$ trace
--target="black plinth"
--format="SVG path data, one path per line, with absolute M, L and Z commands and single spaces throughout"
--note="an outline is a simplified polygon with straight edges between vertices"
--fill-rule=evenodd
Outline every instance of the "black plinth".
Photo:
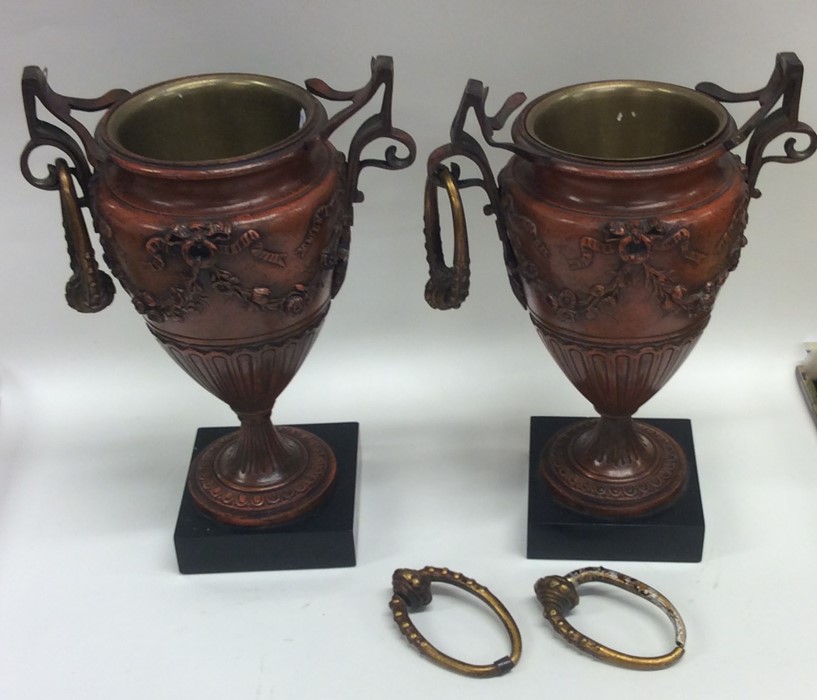
M 179 571 L 184 574 L 346 567 L 355 566 L 355 516 L 359 427 L 357 423 L 296 425 L 325 441 L 334 452 L 337 462 L 336 482 L 326 502 L 316 511 L 295 522 L 274 527 L 256 528 L 226 525 L 215 521 L 197 509 L 185 486 L 174 536 Z M 214 440 L 230 432 L 236 428 L 199 428 L 192 457 Z
M 581 418 L 559 417 L 533 417 L 531 421 L 527 558 L 532 559 L 557 559 L 607 561 L 648 561 L 701 562 L 705 527 L 690 420 L 681 419 L 638 419 L 665 431 L 677 441 L 686 454 L 689 472 L 686 487 L 680 498 L 671 506 L 649 516 L 619 520 L 600 519 L 577 513 L 554 500 L 538 469 L 540 455 L 547 442 L 558 430 Z

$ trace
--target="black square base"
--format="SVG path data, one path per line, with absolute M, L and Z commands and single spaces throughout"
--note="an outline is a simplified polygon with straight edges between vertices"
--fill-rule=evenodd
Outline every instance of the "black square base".
M 528 559 L 547 559 L 693 562 L 701 562 L 705 527 L 690 420 L 681 419 L 638 419 L 665 431 L 677 441 L 686 454 L 688 465 L 688 479 L 686 487 L 680 498 L 669 507 L 649 516 L 616 520 L 600 519 L 578 513 L 563 506 L 554 500 L 538 469 L 539 457 L 548 440 L 560 429 L 580 419 L 568 417 L 531 417 L 527 555 Z
M 327 500 L 314 512 L 295 522 L 273 527 L 255 528 L 222 524 L 202 513 L 195 505 L 185 485 L 174 537 L 179 571 L 184 574 L 348 567 L 355 566 L 356 507 L 359 427 L 357 423 L 295 425 L 325 440 L 334 453 L 337 463 L 336 482 Z M 212 441 L 236 429 L 230 428 L 202 428 L 198 430 L 191 459 Z

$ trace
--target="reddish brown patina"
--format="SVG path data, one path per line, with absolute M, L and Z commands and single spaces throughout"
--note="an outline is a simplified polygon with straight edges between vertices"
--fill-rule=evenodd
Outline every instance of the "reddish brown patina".
M 358 173 L 365 164 L 392 169 L 409 166 L 416 152 L 411 136 L 391 125 L 392 62 L 387 56 L 373 60 L 371 81 L 359 91 L 337 92 L 318 80 L 307 81 L 308 91 L 279 79 L 239 74 L 197 76 L 162 83 L 131 95 L 117 90 L 95 101 L 64 97 L 51 91 L 40 69 L 27 68 L 23 80 L 24 100 L 32 139 L 23 154 L 23 172 L 33 185 L 60 190 L 74 275 L 66 290 L 69 304 L 80 311 L 96 311 L 109 303 L 114 291 L 109 278 L 96 267 L 79 207 L 89 205 L 109 265 L 153 334 L 179 366 L 238 413 L 242 428 L 208 446 L 192 463 L 187 485 L 197 506 L 221 522 L 243 525 L 272 525 L 297 519 L 320 504 L 331 490 L 336 470 L 334 454 L 322 440 L 300 429 L 273 426 L 269 418 L 276 399 L 296 373 L 317 336 L 333 298 L 343 283 L 348 255 L 353 203 L 363 199 L 357 188 Z M 336 128 L 369 101 L 381 86 L 385 86 L 381 112 L 365 121 L 351 141 L 348 160 L 327 139 Z M 72 162 L 58 160 L 45 179 L 33 178 L 26 163 L 33 148 L 55 144 Z M 360 160 L 362 147 L 381 136 L 393 139 L 408 147 L 408 155 L 398 158 L 392 145 L 382 161 Z M 94 139 L 71 115 L 71 110 L 105 110 Z M 36 117 L 36 99 L 78 134 L 85 151 L 64 131 Z M 330 119 L 314 95 L 352 103 Z M 72 177 L 80 184 L 82 199 L 75 197 Z
M 492 136 L 525 99 L 519 92 L 508 99 L 496 117 L 485 116 L 485 88 L 470 80 L 451 129 L 451 141 L 429 157 L 426 196 L 426 240 L 431 275 L 426 297 L 437 308 L 457 307 L 468 290 L 467 240 L 457 187 L 479 186 L 486 191 L 495 214 L 511 286 L 553 357 L 579 391 L 590 400 L 601 417 L 572 424 L 554 436 L 540 456 L 540 472 L 557 500 L 574 509 L 601 517 L 641 516 L 671 504 L 685 487 L 687 468 L 684 451 L 667 433 L 631 418 L 641 405 L 659 390 L 685 359 L 705 328 L 718 291 L 738 263 L 750 196 L 759 195 L 754 186 L 760 166 L 769 160 L 792 162 L 805 159 L 817 149 L 817 135 L 797 117 L 802 66 L 794 54 L 779 54 L 773 76 L 764 88 L 752 93 L 734 94 L 710 84 L 701 84 L 696 91 L 671 85 L 639 81 L 611 81 L 567 87 L 534 100 L 517 116 L 512 129 L 513 143 L 497 143 Z M 455 264 L 446 267 L 441 250 L 436 193 L 438 186 L 448 189 L 455 218 Z M 482 146 L 462 129 L 468 112 L 473 109 L 485 141 L 515 154 L 494 183 Z M 787 141 L 784 157 L 763 157 L 763 149 L 772 139 L 789 130 L 806 135 L 809 144 L 801 151 Z M 740 130 L 719 101 L 758 101 L 758 112 Z M 456 166 L 450 172 L 440 161 L 462 155 L 477 164 L 481 178 L 462 179 Z M 746 166 L 728 150 L 750 136 Z M 769 112 L 782 96 L 782 108 Z

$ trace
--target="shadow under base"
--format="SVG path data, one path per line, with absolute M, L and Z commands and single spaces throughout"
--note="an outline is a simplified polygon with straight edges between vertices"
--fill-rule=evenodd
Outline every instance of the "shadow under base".
M 552 436 L 567 425 L 585 419 L 570 417 L 531 417 L 530 442 L 527 559 L 542 559 L 698 562 L 702 559 L 705 525 L 690 421 L 685 419 L 636 419 L 665 431 L 678 442 L 686 454 L 688 470 L 687 483 L 680 497 L 671 505 L 651 515 L 622 519 L 603 519 L 579 513 L 557 502 L 539 473 L 539 462 L 542 451 Z
M 355 566 L 356 507 L 359 427 L 357 423 L 330 423 L 294 426 L 314 434 L 327 443 L 334 453 L 337 461 L 336 481 L 327 499 L 318 509 L 296 521 L 280 525 L 260 528 L 236 526 L 217 522 L 198 509 L 185 485 L 174 536 L 175 549 L 180 573 L 184 574 L 348 567 Z M 235 428 L 199 428 L 190 461 L 211 442 L 235 430 Z

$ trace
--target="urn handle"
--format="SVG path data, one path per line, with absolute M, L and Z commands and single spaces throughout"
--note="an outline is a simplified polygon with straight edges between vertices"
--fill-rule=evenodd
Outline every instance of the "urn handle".
M 66 300 L 71 308 L 84 313 L 101 311 L 112 302 L 115 292 L 115 288 L 109 275 L 98 268 L 85 222 L 76 192 L 70 168 L 64 159 L 58 158 L 54 167 L 59 183 L 59 189 L 64 227 L 72 274 L 66 285 L 65 292 Z
M 330 118 L 322 134 L 326 138 L 371 100 L 383 85 L 383 97 L 380 111 L 366 119 L 353 136 L 347 153 L 347 194 L 349 206 L 364 201 L 364 195 L 357 187 L 360 172 L 365 166 L 394 170 L 406 168 L 414 162 L 416 151 L 415 141 L 407 132 L 392 126 L 392 103 L 394 70 L 391 56 L 379 56 L 371 60 L 371 78 L 365 86 L 357 90 L 341 91 L 331 88 L 322 80 L 314 78 L 306 81 L 306 89 L 314 95 L 332 101 L 347 101 L 351 103 Z M 362 151 L 370 143 L 381 137 L 394 140 L 404 145 L 408 151 L 406 156 L 397 156 L 397 145 L 388 145 L 383 159 L 362 159 Z
M 91 112 L 106 110 L 129 95 L 129 91 L 118 89 L 109 91 L 99 98 L 88 99 L 65 96 L 57 93 L 48 85 L 46 72 L 36 66 L 26 66 L 22 76 L 22 97 L 30 139 L 23 151 L 21 158 L 21 169 L 26 180 L 39 189 L 54 190 L 59 189 L 59 180 L 55 167 L 50 167 L 46 177 L 34 177 L 29 165 L 30 154 L 39 146 L 51 146 L 66 153 L 73 166 L 71 171 L 81 186 L 83 196 L 88 195 L 86 190 L 91 174 L 91 167 L 97 167 L 100 161 L 99 148 L 87 128 L 72 115 L 72 110 Z M 80 143 L 61 128 L 40 119 L 37 113 L 38 100 L 53 116 L 74 131 L 79 138 Z
M 425 297 L 428 304 L 436 309 L 445 309 L 458 308 L 468 295 L 470 280 L 470 262 L 467 229 L 463 205 L 459 190 L 459 168 L 455 163 L 450 170 L 445 165 L 439 165 L 434 173 L 430 173 L 426 180 L 424 199 L 424 229 L 426 253 L 430 276 L 425 291 Z M 437 193 L 437 187 L 444 187 L 448 194 L 454 226 L 454 239 L 453 268 L 447 265 L 443 254 Z
M 799 106 L 803 74 L 803 64 L 794 52 L 777 53 L 775 66 L 768 83 L 761 89 L 751 92 L 740 93 L 732 92 L 708 81 L 695 86 L 697 90 L 724 103 L 757 102 L 759 107 L 726 145 L 729 149 L 737 146 L 750 137 L 746 152 L 747 180 L 752 198 L 762 195 L 756 187 L 757 176 L 762 166 L 767 162 L 793 163 L 807 159 L 817 151 L 817 135 L 811 127 L 799 120 Z M 784 155 L 764 156 L 763 152 L 771 141 L 786 133 L 799 133 L 808 137 L 808 144 L 803 148 L 798 148 L 794 137 L 788 138 L 783 145 Z M 771 110 L 782 98 L 782 104 L 777 110 Z
M 459 190 L 470 187 L 479 187 L 485 191 L 490 203 L 483 208 L 486 215 L 494 214 L 511 287 L 517 299 L 526 309 L 526 302 L 515 255 L 510 245 L 505 222 L 500 205 L 500 192 L 484 150 L 474 137 L 463 129 L 469 111 L 473 110 L 485 141 L 490 145 L 517 152 L 517 147 L 513 144 L 496 142 L 493 137 L 494 132 L 502 128 L 509 117 L 526 99 L 523 93 L 512 94 L 493 117 L 486 116 L 485 101 L 488 91 L 481 82 L 473 79 L 468 81 L 450 131 L 450 142 L 434 150 L 428 158 L 424 208 L 424 230 L 430 278 L 426 286 L 425 297 L 428 304 L 437 309 L 459 308 L 469 292 L 470 268 L 467 231 L 464 212 Z M 450 201 L 454 223 L 454 266 L 448 268 L 443 257 L 436 191 L 438 187 L 446 189 Z M 469 159 L 478 167 L 481 177 L 462 179 L 458 164 L 453 164 L 449 170 L 442 161 L 458 156 Z
M 601 661 L 625 668 L 637 670 L 658 670 L 667 668 L 678 662 L 684 654 L 686 643 L 686 627 L 680 613 L 668 598 L 652 587 L 628 575 L 601 567 L 585 567 L 568 573 L 563 576 L 549 576 L 539 579 L 534 586 L 536 597 L 542 605 L 544 617 L 551 625 L 556 633 L 568 643 Z M 608 584 L 633 594 L 657 607 L 669 618 L 675 633 L 675 644 L 669 652 L 659 656 L 636 656 L 616 650 L 601 644 L 575 629 L 566 619 L 567 612 L 576 607 L 580 601 L 579 587 L 583 584 L 596 582 Z
M 82 206 L 88 206 L 88 186 L 92 171 L 100 162 L 98 147 L 88 129 L 72 115 L 72 110 L 91 112 L 108 109 L 129 94 L 126 90 L 112 90 L 95 100 L 64 96 L 53 91 L 48 84 L 45 71 L 34 65 L 24 68 L 22 79 L 22 96 L 30 139 L 23 150 L 20 163 L 23 176 L 31 184 L 39 189 L 59 191 L 63 220 L 72 274 L 66 286 L 66 300 L 71 307 L 80 312 L 96 312 L 108 306 L 113 299 L 114 287 L 111 278 L 98 268 L 82 211 Z M 41 146 L 50 146 L 63 152 L 70 161 L 60 158 L 48 166 L 46 176 L 38 177 L 33 174 L 29 161 L 32 153 Z M 58 120 L 74 131 L 79 141 L 54 124 L 41 120 L 37 113 L 37 101 Z M 80 185 L 81 197 L 77 195 L 74 180 Z
M 403 568 L 395 570 L 392 579 L 393 594 L 389 602 L 393 618 L 403 636 L 423 655 L 444 668 L 474 678 L 490 678 L 506 674 L 518 665 L 522 651 L 521 633 L 514 619 L 499 599 L 484 586 L 469 577 L 444 567 L 427 566 L 419 570 Z M 511 646 L 510 653 L 489 664 L 476 664 L 465 662 L 447 655 L 428 642 L 412 622 L 409 615 L 411 610 L 424 608 L 432 602 L 431 583 L 442 583 L 451 585 L 473 595 L 486 604 L 496 615 L 508 634 Z

